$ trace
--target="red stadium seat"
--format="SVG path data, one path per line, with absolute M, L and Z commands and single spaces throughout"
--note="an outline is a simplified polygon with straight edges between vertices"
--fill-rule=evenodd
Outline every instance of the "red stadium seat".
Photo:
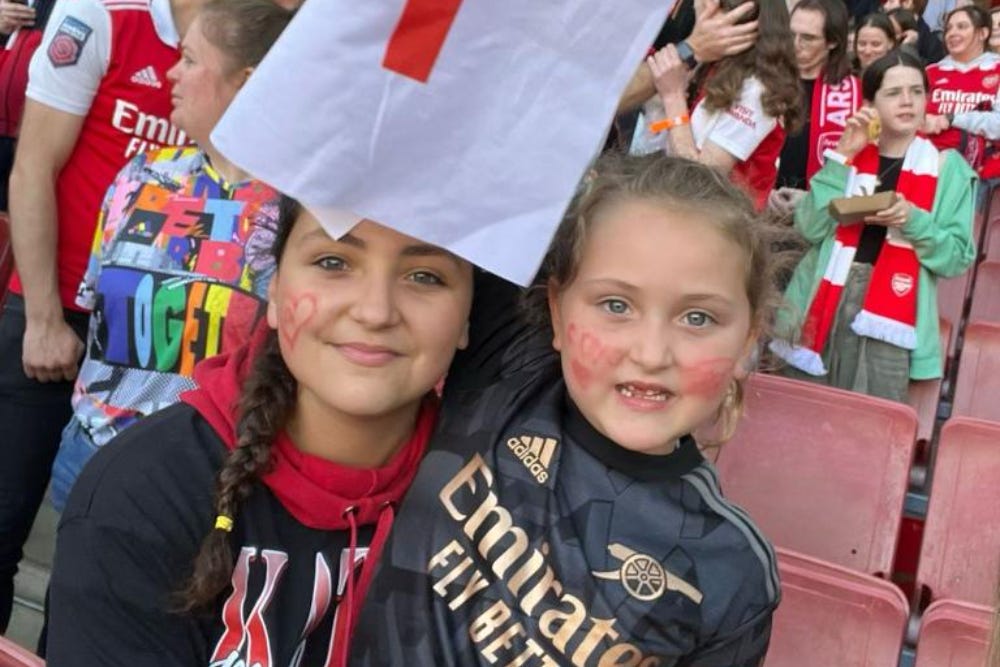
M 908 403 L 916 411 L 918 418 L 918 424 L 917 441 L 930 442 L 936 421 L 941 392 L 942 378 L 931 380 L 911 381 L 909 385 Z M 942 317 L 939 322 L 940 337 L 943 361 L 943 371 L 947 369 L 947 351 L 950 347 L 952 335 L 952 325 Z
M 860 571 L 873 574 L 891 572 L 915 442 L 917 416 L 908 405 L 780 377 L 755 374 L 747 384 L 745 413 L 732 440 L 722 447 L 717 464 L 725 495 L 746 510 L 774 544 Z
M 44 667 L 45 663 L 42 659 L 37 656 L 18 646 L 12 642 L 0 636 L 0 667 Z
M 897 665 L 908 615 L 908 604 L 902 592 L 889 582 L 799 554 L 779 550 L 778 557 L 782 588 L 782 601 L 775 614 L 771 643 L 763 667 L 888 667 Z
M 914 667 L 984 667 L 987 655 L 989 634 L 993 609 L 952 600 L 941 600 L 932 604 L 925 612 L 922 619 Z
M 1000 422 L 1000 336 L 1000 323 L 972 322 L 966 327 L 962 352 L 956 382 L 952 415 L 972 417 Z
M 1000 212 L 998 216 L 988 221 L 986 231 L 986 236 L 984 242 L 984 256 L 987 261 L 993 261 L 1000 260 Z
M 972 294 L 972 302 L 969 317 L 969 321 L 982 321 L 1000 323 L 1000 261 L 986 261 L 978 266 Z
M 937 295 L 939 316 L 949 322 L 954 330 L 960 325 L 974 267 L 961 275 L 953 278 L 939 279 L 937 283 Z M 946 356 L 950 358 L 954 357 L 957 340 L 958 336 L 953 336 L 952 341 Z
M 917 575 L 917 586 L 927 586 L 932 600 L 948 598 L 983 605 L 993 604 L 998 581 L 997 567 L 1000 562 L 1000 506 L 1000 424 L 965 418 L 951 418 L 941 430 Z

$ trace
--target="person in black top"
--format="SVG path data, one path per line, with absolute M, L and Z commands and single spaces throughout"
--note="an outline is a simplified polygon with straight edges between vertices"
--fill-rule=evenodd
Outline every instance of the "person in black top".
M 780 593 L 773 551 L 744 512 L 723 499 L 714 469 L 703 457 L 692 432 L 715 423 L 723 440 L 740 412 L 741 390 L 758 337 L 768 322 L 771 266 L 753 207 L 744 193 L 711 168 L 684 159 L 657 155 L 628 158 L 603 156 L 557 232 L 536 285 L 527 292 L 529 320 L 510 307 L 520 291 L 489 275 L 480 275 L 468 349 L 458 355 L 446 381 L 442 416 L 430 451 L 405 502 L 362 611 L 350 663 L 356 667 L 396 665 L 624 665 L 708 667 L 756 667 L 762 663 Z
M 776 185 L 768 201 L 769 207 L 781 216 L 789 216 L 804 196 L 810 179 L 822 166 L 824 150 L 835 147 L 849 117 L 861 104 L 860 81 L 851 75 L 850 54 L 847 48 L 848 28 L 847 9 L 841 0 L 800 0 L 792 10 L 791 21 L 803 98 L 807 107 L 806 122 L 800 131 L 788 134 L 780 155 Z
M 74 486 L 60 523 L 51 586 L 48 664 L 52 666 L 343 665 L 360 604 L 399 502 L 415 474 L 439 410 L 433 389 L 466 339 L 473 283 L 471 265 L 449 253 L 365 220 L 339 241 L 331 239 L 312 215 L 285 200 L 274 251 L 279 266 L 270 287 L 268 310 L 248 346 L 198 365 L 194 374 L 199 388 L 182 396 L 182 402 L 144 419 L 100 449 Z

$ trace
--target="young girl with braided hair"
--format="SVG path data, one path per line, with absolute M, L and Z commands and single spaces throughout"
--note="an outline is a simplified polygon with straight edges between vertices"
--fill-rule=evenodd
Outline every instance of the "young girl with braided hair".
M 143 420 L 101 449 L 72 490 L 60 527 L 52 576 L 48 657 L 51 665 L 343 665 L 357 611 L 399 503 L 414 476 L 439 410 L 434 386 L 446 372 L 456 350 L 464 346 L 472 293 L 472 266 L 451 254 L 365 220 L 339 241 L 332 240 L 309 213 L 285 199 L 273 250 L 278 268 L 270 286 L 267 315 L 245 347 L 202 363 L 194 372 L 199 388 L 182 396 L 182 402 Z

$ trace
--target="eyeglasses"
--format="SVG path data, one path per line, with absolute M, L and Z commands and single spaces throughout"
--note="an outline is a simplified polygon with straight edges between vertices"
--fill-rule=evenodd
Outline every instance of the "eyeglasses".
M 812 45 L 820 42 L 823 38 L 822 36 L 803 33 L 793 33 L 793 39 L 795 43 L 800 42 L 805 45 Z

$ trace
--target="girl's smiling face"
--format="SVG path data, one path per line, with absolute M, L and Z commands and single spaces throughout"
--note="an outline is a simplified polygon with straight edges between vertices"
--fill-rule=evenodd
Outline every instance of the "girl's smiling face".
M 756 340 L 747 290 L 747 254 L 707 218 L 706 213 L 660 201 L 634 198 L 607 204 L 593 221 L 580 257 L 577 273 L 568 285 L 549 285 L 549 306 L 554 332 L 553 346 L 561 353 L 562 368 L 569 394 L 584 416 L 597 430 L 626 449 L 649 454 L 666 454 L 673 450 L 679 437 L 714 419 L 734 379 L 743 378 Z
M 872 26 L 865 26 L 858 30 L 855 47 L 858 60 L 862 70 L 867 68 L 870 64 L 890 51 L 893 45 L 888 35 L 880 29 Z
M 299 405 L 353 417 L 376 418 L 413 407 L 445 373 L 457 349 L 465 345 L 472 296 L 472 265 L 440 248 L 424 243 L 365 219 L 340 240 L 330 238 L 312 215 L 304 210 L 292 228 L 269 292 L 268 323 L 277 330 L 283 359 L 299 385 Z
M 968 62 L 981 54 L 984 50 L 990 31 L 988 27 L 980 28 L 976 27 L 967 11 L 955 11 L 949 18 L 946 25 L 944 34 L 945 44 L 949 55 L 960 62 Z

